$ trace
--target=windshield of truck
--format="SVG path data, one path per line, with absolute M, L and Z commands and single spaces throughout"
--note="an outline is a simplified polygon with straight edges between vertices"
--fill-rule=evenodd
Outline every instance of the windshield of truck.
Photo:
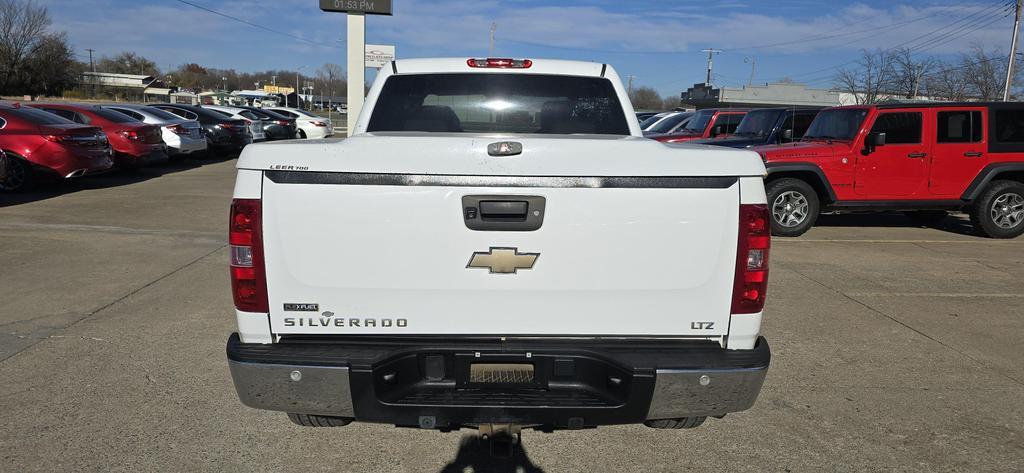
M 678 113 L 665 118 L 647 130 L 648 131 L 656 133 L 669 133 L 681 124 L 685 125 L 685 122 L 690 119 L 693 113 Z
M 802 140 L 851 140 L 855 137 L 868 113 L 868 109 L 836 109 L 821 111 L 811 124 Z
M 548 134 L 597 134 L 630 135 L 625 115 L 611 82 L 606 78 L 507 73 L 421 74 L 391 76 L 384 85 L 374 108 L 367 128 L 368 132 L 395 131 Z
M 750 137 L 766 137 L 771 134 L 780 113 L 780 110 L 756 110 L 747 113 L 739 124 L 734 133 L 735 136 Z
M 694 114 L 686 126 L 681 132 L 692 134 L 702 134 L 707 127 L 715 113 L 713 110 L 706 110 L 702 111 L 699 111 Z

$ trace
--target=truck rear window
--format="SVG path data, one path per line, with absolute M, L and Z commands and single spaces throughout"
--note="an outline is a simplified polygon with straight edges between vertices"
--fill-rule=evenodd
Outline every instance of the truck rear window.
M 591 134 L 630 135 L 629 128 L 620 102 L 610 81 L 602 78 L 530 74 L 486 73 L 458 74 L 405 74 L 390 77 L 384 85 L 372 113 L 367 132 L 394 131 L 538 134 Z

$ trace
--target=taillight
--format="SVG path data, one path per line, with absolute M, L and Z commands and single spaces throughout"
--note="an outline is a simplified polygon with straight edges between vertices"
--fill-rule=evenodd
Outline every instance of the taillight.
M 246 312 L 269 312 L 262 244 L 261 211 L 261 201 L 257 199 L 236 199 L 232 201 L 229 226 L 230 266 L 232 289 L 235 306 L 238 310 Z
M 137 140 L 141 139 L 141 135 L 137 131 L 131 130 L 121 130 L 116 133 L 127 139 L 133 140 Z
M 739 235 L 732 307 L 731 314 L 749 314 L 761 312 L 764 306 L 767 287 L 770 243 L 771 242 L 768 205 L 763 204 L 742 204 L 740 208 Z
M 46 135 L 44 138 L 48 141 L 58 143 L 64 142 L 65 140 L 69 139 L 69 135 Z
M 471 58 L 467 60 L 467 66 L 475 68 L 515 68 L 524 69 L 532 67 L 532 61 L 528 59 L 493 58 L 492 58 Z
M 174 125 L 166 127 L 168 130 L 178 135 L 185 135 L 189 134 L 189 130 L 183 126 L 181 125 Z
M 328 125 L 324 122 L 320 121 L 314 121 L 310 122 L 313 126 L 320 127 L 325 127 Z
M 289 125 L 289 122 L 285 120 L 275 120 L 274 123 L 278 125 L 287 126 Z

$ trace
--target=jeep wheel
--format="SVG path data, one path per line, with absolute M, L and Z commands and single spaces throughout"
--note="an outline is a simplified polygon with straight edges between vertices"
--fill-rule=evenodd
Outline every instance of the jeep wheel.
M 295 424 L 306 427 L 341 427 L 350 424 L 353 420 L 352 418 L 344 417 L 327 416 L 307 414 L 288 413 L 289 419 Z
M 22 192 L 31 190 L 34 185 L 34 179 L 32 166 L 27 162 L 8 153 L 6 161 L 6 176 L 0 183 L 0 190 L 11 192 Z
M 917 225 L 928 226 L 938 224 L 947 218 L 949 214 L 947 211 L 939 210 L 920 210 L 918 211 L 911 211 L 905 212 L 906 216 Z
M 644 422 L 644 425 L 651 428 L 662 429 L 686 429 L 695 428 L 703 424 L 706 420 L 706 416 L 700 416 L 696 417 L 688 417 L 676 419 L 671 419 L 649 420 Z
M 994 238 L 1014 238 L 1024 233 L 1024 183 L 1013 181 L 1000 180 L 992 182 L 977 200 L 973 204 L 970 213 L 972 224 L 987 237 Z
M 812 227 L 819 215 L 820 207 L 818 195 L 810 185 L 800 179 L 790 178 L 783 178 L 769 183 L 767 190 L 767 199 L 771 216 L 771 229 L 773 235 L 792 237 L 800 236 Z

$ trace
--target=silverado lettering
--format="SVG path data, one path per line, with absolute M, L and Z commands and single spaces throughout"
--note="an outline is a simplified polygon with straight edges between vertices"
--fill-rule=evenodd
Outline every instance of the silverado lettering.
M 408 326 L 408 319 L 379 319 L 339 318 L 317 317 L 286 317 L 282 320 L 285 327 L 327 327 L 331 326 L 336 327 L 379 327 L 383 328 L 394 327 L 398 327 L 403 328 Z

